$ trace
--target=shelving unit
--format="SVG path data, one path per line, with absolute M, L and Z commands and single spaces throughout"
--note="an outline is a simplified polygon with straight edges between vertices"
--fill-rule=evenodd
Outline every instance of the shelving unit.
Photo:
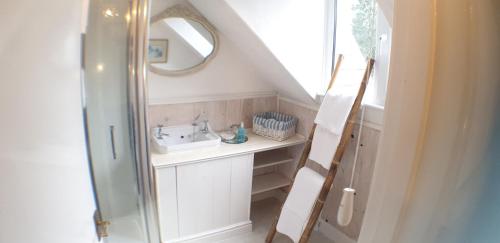
M 252 183 L 252 195 L 258 194 L 286 187 L 291 185 L 291 180 L 286 176 L 278 171 L 278 166 L 293 162 L 294 158 L 288 154 L 287 148 L 283 148 L 279 149 L 275 149 L 257 153 L 254 156 L 254 175 Z
M 289 163 L 289 162 L 293 162 L 293 157 L 289 155 L 288 154 L 285 150 L 281 149 L 282 150 L 274 150 L 257 153 L 255 154 L 254 161 L 254 169 L 260 169 L 272 166 Z
M 291 180 L 285 176 L 279 173 L 275 172 L 271 173 L 256 176 L 253 178 L 252 189 L 252 195 L 253 195 L 285 187 L 290 185 L 291 184 Z

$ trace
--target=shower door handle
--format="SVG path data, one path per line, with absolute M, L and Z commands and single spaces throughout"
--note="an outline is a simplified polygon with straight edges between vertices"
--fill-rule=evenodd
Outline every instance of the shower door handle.
M 111 143 L 112 157 L 115 161 L 117 159 L 117 155 L 116 151 L 115 140 L 114 125 L 111 125 L 109 128 Z

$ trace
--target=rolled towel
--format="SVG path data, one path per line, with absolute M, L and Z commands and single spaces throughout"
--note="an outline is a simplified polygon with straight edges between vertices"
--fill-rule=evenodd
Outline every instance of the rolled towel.
M 306 167 L 302 167 L 298 172 L 291 190 L 283 206 L 277 226 L 277 231 L 290 237 L 295 242 L 299 242 L 301 236 L 306 226 L 312 211 L 314 205 L 325 180 L 325 178 L 316 172 Z

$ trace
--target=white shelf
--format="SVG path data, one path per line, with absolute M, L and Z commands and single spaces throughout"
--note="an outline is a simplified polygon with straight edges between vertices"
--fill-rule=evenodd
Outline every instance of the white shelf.
M 272 166 L 293 162 L 294 158 L 289 155 L 288 154 L 286 150 L 272 150 L 270 151 L 256 153 L 254 159 L 254 169 L 259 169 Z
M 252 195 L 265 192 L 284 187 L 291 185 L 291 180 L 285 176 L 279 173 L 273 172 L 274 173 L 270 173 L 256 176 L 253 178 L 252 187 Z

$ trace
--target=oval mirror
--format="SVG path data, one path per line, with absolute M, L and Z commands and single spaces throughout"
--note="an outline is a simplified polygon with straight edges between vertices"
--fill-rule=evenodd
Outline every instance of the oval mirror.
M 153 17 L 150 26 L 150 36 L 148 52 L 149 67 L 152 72 L 163 75 L 179 75 L 193 72 L 199 70 L 213 58 L 218 48 L 218 39 L 214 29 L 205 18 L 195 13 L 185 6 L 180 5 L 176 5 Z

